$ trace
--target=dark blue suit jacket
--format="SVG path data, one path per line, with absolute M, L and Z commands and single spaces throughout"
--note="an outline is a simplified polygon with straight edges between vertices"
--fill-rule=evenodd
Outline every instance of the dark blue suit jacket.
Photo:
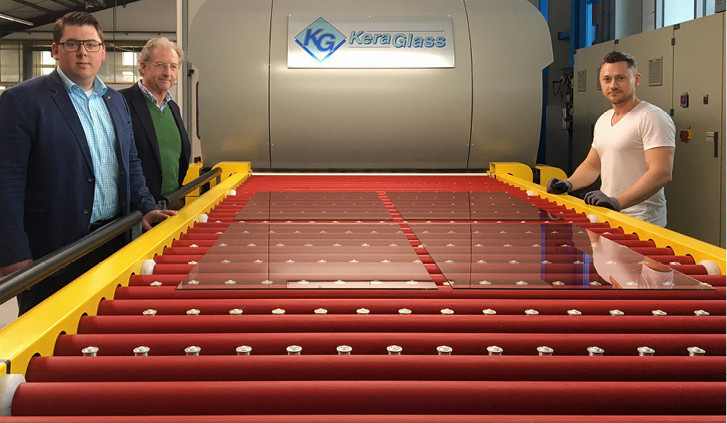
M 160 153 L 154 124 L 147 104 L 146 97 L 136 83 L 130 87 L 119 91 L 127 100 L 131 113 L 135 142 L 148 188 L 156 200 L 161 199 L 162 170 Z M 182 151 L 179 161 L 179 176 L 178 185 L 182 185 L 188 169 L 191 149 L 190 142 L 182 120 L 178 105 L 172 100 L 168 104 L 180 133 L 182 144 Z
M 23 82 L 3 92 L 0 96 L 0 267 L 28 259 L 35 259 L 76 240 L 88 233 L 94 195 L 94 176 L 91 155 L 81 122 L 59 75 L 55 70 L 51 74 Z M 110 87 L 103 96 L 113 122 L 117 141 L 116 152 L 119 168 L 118 184 L 121 213 L 126 215 L 132 210 L 139 210 L 144 214 L 158 208 L 147 188 L 135 147 L 129 110 L 124 98 Z

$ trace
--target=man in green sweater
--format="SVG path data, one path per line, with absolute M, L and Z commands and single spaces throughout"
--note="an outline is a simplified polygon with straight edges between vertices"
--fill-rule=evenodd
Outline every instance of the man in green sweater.
M 164 37 L 150 39 L 143 48 L 139 58 L 139 71 L 142 78 L 138 83 L 119 91 L 127 100 L 131 113 L 135 142 L 148 188 L 156 201 L 179 188 L 182 184 L 188 168 L 190 153 L 190 142 L 181 117 L 178 105 L 173 101 L 169 90 L 175 84 L 178 72 L 183 59 L 183 52 L 178 45 Z M 177 209 L 184 205 L 180 203 L 168 207 Z

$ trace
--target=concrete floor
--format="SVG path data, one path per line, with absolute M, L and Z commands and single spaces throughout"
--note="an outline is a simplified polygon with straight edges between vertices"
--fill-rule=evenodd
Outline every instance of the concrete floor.
M 18 310 L 17 302 L 15 298 L 14 298 L 0 305 L 0 328 L 2 328 L 17 318 Z

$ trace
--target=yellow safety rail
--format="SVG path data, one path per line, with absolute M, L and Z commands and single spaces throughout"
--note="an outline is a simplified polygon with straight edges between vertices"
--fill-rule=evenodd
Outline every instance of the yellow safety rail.
M 622 228 L 626 234 L 635 233 L 643 240 L 653 240 L 658 247 L 671 247 L 675 255 L 688 255 L 693 257 L 696 263 L 702 260 L 713 260 L 717 265 L 723 275 L 726 270 L 726 264 L 727 251 L 721 248 L 667 229 L 645 222 L 606 208 L 588 205 L 581 199 L 568 195 L 556 195 L 547 193 L 545 187 L 506 172 L 497 172 L 493 173 L 493 169 L 499 169 L 499 165 L 495 168 L 491 166 L 489 176 L 526 190 L 530 190 L 542 197 L 579 212 L 598 217 L 599 222 L 605 222 L 615 228 Z
M 516 162 L 491 162 L 489 172 L 490 175 L 498 174 L 505 175 L 507 174 L 515 176 L 528 181 L 533 181 L 533 173 L 531 168 L 524 164 Z
M 140 272 L 141 265 L 145 259 L 151 259 L 160 253 L 205 214 L 222 201 L 228 192 L 234 189 L 250 177 L 251 171 L 249 162 L 224 162 L 215 166 L 222 169 L 222 182 L 200 197 L 180 210 L 178 215 L 162 222 L 84 274 L 4 328 L 0 332 L 0 362 L 5 364 L 0 374 L 25 374 L 30 359 L 35 355 L 52 356 L 57 337 L 61 334 L 75 334 L 81 317 L 85 315 L 95 315 L 100 301 L 104 299 L 112 299 L 117 287 L 127 285 L 131 274 Z
M 568 178 L 567 177 L 566 173 L 559 168 L 546 165 L 536 165 L 535 168 L 539 170 L 540 174 L 540 185 L 546 186 L 548 181 L 552 178 L 564 179 Z

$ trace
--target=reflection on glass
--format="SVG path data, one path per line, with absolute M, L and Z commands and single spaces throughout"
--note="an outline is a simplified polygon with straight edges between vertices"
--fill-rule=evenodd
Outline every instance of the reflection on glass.
M 455 289 L 464 288 L 485 289 L 489 288 L 536 289 L 568 288 L 593 289 L 710 289 L 693 279 L 597 234 L 575 225 L 562 223 L 536 224 L 515 223 L 507 224 L 409 224 L 412 229 L 436 264 Z
M 331 224 L 257 223 L 233 223 L 219 238 L 178 287 L 182 289 L 381 289 L 437 289 L 435 284 L 398 225 L 382 223 Z
M 512 221 L 529 220 L 544 220 L 555 221 L 562 219 L 509 194 L 500 192 L 386 192 L 387 195 L 404 220 L 508 220 Z
M 237 220 L 369 220 L 393 220 L 377 193 L 373 192 L 256 192 L 234 219 Z
M 594 266 L 598 274 L 616 288 L 635 289 L 669 289 L 675 286 L 675 270 L 651 258 L 643 256 L 627 248 L 589 231 Z

